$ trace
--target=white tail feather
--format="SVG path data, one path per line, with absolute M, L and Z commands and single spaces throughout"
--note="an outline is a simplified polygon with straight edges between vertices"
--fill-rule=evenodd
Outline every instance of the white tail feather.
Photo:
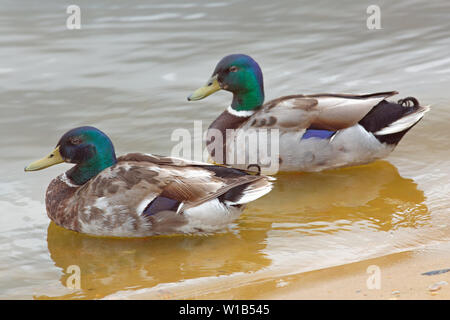
M 403 131 L 409 128 L 415 124 L 420 120 L 421 120 L 425 113 L 429 111 L 430 110 L 430 106 L 425 106 L 420 109 L 419 109 L 415 112 L 403 117 L 392 123 L 386 127 L 374 133 L 376 135 L 386 135 L 395 133 Z
M 249 185 L 248 187 L 243 190 L 243 193 L 241 197 L 238 201 L 234 202 L 230 201 L 226 201 L 224 202 L 228 205 L 235 205 L 244 204 L 255 200 L 261 197 L 270 192 L 273 186 L 271 182 L 268 181 L 269 179 L 265 180 L 262 179 Z

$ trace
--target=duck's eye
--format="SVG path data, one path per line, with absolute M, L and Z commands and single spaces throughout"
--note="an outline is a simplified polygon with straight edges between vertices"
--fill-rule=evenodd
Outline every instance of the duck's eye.
M 74 145 L 79 145 L 81 143 L 81 139 L 76 137 L 73 137 L 69 139 L 70 143 Z
M 229 69 L 229 72 L 237 72 L 238 70 L 239 69 L 235 66 L 231 66 Z

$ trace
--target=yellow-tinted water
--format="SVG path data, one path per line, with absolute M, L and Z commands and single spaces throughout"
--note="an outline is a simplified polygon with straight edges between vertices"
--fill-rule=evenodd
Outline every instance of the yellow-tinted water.
M 296 273 L 368 258 L 383 252 L 395 252 L 399 244 L 406 248 L 416 246 L 422 242 L 419 234 L 432 227 L 430 213 L 426 205 L 423 191 L 418 190 L 413 180 L 401 177 L 394 166 L 383 160 L 370 165 L 311 174 L 279 175 L 274 189 L 269 195 L 250 205 L 231 231 L 208 236 L 165 236 L 140 239 L 112 239 L 91 237 L 63 229 L 51 223 L 47 231 L 47 242 L 49 254 L 56 267 L 62 271 L 59 280 L 62 286 L 66 286 L 71 273 L 67 271 L 70 265 L 78 265 L 81 271 L 81 290 L 60 294 L 36 294 L 35 298 L 101 298 L 122 290 L 133 290 L 156 287 L 162 284 L 171 284 L 170 289 L 160 288 L 154 292 L 156 298 L 177 298 L 181 294 L 176 288 L 177 283 L 191 281 L 189 295 L 202 294 L 205 279 L 212 279 L 218 276 L 231 276 L 230 281 L 220 285 L 222 290 L 238 287 L 244 283 L 272 278 L 274 274 L 281 275 Z M 233 281 L 234 276 L 238 276 L 239 281 Z M 199 287 L 196 293 L 196 280 Z
M 369 31 L 366 27 L 366 5 L 348 1 L 340 2 L 326 1 L 309 3 L 260 1 L 256 2 L 199 2 L 168 4 L 162 0 L 143 5 L 139 2 L 79 1 L 83 18 L 81 31 L 68 31 L 65 27 L 65 4 L 49 0 L 25 6 L 7 0 L 0 14 L 0 77 L 2 81 L 0 99 L 0 298 L 118 298 L 138 292 L 154 298 L 222 297 L 232 298 L 237 290 L 241 299 L 256 284 L 286 276 L 386 255 L 433 243 L 450 241 L 449 199 L 450 179 L 448 130 L 450 97 L 448 90 L 450 83 L 448 2 L 412 1 L 381 2 L 383 30 Z M 203 120 L 203 129 L 229 104 L 230 94 L 220 93 L 196 103 L 187 103 L 186 96 L 206 81 L 217 61 L 224 55 L 238 52 L 252 54 L 260 63 L 264 73 L 267 99 L 292 93 L 401 91 L 399 97 L 415 96 L 424 104 L 432 104 L 432 111 L 406 135 L 398 147 L 386 160 L 363 166 L 316 173 L 279 175 L 271 193 L 249 205 L 230 230 L 207 236 L 169 236 L 140 239 L 113 239 L 89 237 L 65 230 L 49 222 L 45 213 L 44 192 L 51 179 L 71 166 L 61 165 L 39 172 L 25 174 L 22 167 L 52 150 L 62 133 L 78 125 L 95 125 L 110 135 L 119 154 L 135 151 L 169 155 L 175 142 L 170 140 L 173 129 L 186 128 L 192 131 L 194 120 Z M 70 266 L 80 267 L 80 288 L 76 290 L 70 288 Z M 259 290 L 273 290 L 273 285 L 259 286 Z

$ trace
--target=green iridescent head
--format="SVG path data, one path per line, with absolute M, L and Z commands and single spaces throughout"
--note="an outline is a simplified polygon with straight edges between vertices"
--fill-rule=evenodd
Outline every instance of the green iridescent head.
M 31 164 L 25 168 L 25 171 L 34 171 L 43 169 L 62 162 L 77 164 L 73 168 L 66 172 L 67 176 L 75 183 L 79 185 L 83 184 L 103 170 L 113 165 L 117 162 L 113 144 L 106 134 L 96 128 L 87 126 L 83 126 L 71 130 L 64 134 L 59 141 L 54 151 L 46 157 Z
M 256 109 L 262 105 L 264 101 L 263 77 L 262 72 L 257 62 L 247 55 L 241 54 L 233 54 L 225 57 L 218 63 L 211 77 L 205 86 L 198 89 L 192 95 L 188 97 L 188 101 L 198 100 L 202 99 L 217 91 L 222 89 L 233 93 L 233 99 L 231 107 L 237 111 L 250 110 Z

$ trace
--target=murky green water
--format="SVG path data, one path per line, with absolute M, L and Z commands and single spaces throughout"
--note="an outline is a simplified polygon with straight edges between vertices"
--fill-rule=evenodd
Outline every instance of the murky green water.
M 205 282 L 215 290 L 228 289 L 279 275 L 298 273 L 384 255 L 435 242 L 450 241 L 449 213 L 450 165 L 449 155 L 450 53 L 450 4 L 446 1 L 380 1 L 382 30 L 367 30 L 366 23 L 368 2 L 340 1 L 287 1 L 282 4 L 273 1 L 189 2 L 169 3 L 159 0 L 148 3 L 137 1 L 80 1 L 82 30 L 66 30 L 66 8 L 70 1 L 10 1 L 4 0 L 0 13 L 0 298 L 84 298 L 125 297 L 131 292 L 146 292 L 156 298 L 194 297 L 205 289 Z M 64 230 L 50 223 L 45 213 L 44 192 L 51 179 L 70 166 L 62 165 L 34 174 L 24 174 L 23 166 L 48 153 L 65 130 L 82 125 L 93 125 L 108 133 L 114 142 L 118 154 L 134 151 L 168 154 L 175 143 L 169 140 L 174 128 L 193 128 L 193 120 L 204 120 L 204 129 L 229 103 L 229 93 L 217 94 L 201 102 L 188 103 L 185 97 L 207 79 L 219 59 L 228 53 L 248 53 L 259 62 L 264 72 L 267 99 L 294 93 L 400 91 L 400 96 L 415 96 L 424 104 L 431 104 L 433 109 L 404 139 L 388 159 L 370 165 L 312 174 L 281 175 L 272 193 L 250 205 L 229 231 L 209 236 L 175 236 L 128 240 L 93 238 Z M 81 290 L 67 289 L 67 267 L 75 264 L 81 269 Z M 177 290 L 184 290 L 184 295 L 176 296 Z

